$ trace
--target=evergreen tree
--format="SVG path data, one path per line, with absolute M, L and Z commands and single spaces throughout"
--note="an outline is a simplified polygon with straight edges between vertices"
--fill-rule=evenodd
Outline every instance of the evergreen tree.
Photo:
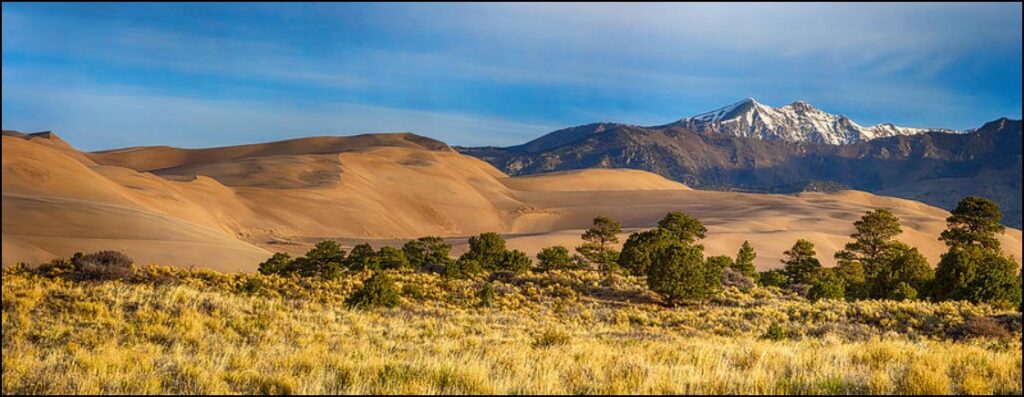
M 922 291 L 930 285 L 934 277 L 934 272 L 924 256 L 919 253 L 917 249 L 899 242 L 891 243 L 878 260 L 879 266 L 869 281 L 872 291 L 871 296 L 877 298 L 894 299 L 893 292 L 899 290 L 900 296 L 907 296 L 907 288 L 913 289 L 915 297 L 918 291 Z M 900 284 L 905 284 L 905 286 L 897 288 Z
M 382 269 L 403 269 L 410 268 L 411 264 L 408 260 L 404 251 L 395 247 L 385 246 L 379 249 L 377 254 L 380 259 L 380 265 Z
M 870 288 L 863 265 L 863 264 L 857 261 L 841 261 L 834 269 L 835 274 L 843 280 L 844 284 L 844 290 L 846 299 L 851 300 L 867 299 L 871 296 Z
M 942 257 L 936 270 L 934 283 L 931 289 L 933 297 L 942 300 L 964 300 L 989 303 L 1002 307 L 1012 307 L 1021 305 L 1021 287 L 1017 264 L 1013 259 L 979 245 L 968 245 L 953 248 Z
M 296 259 L 292 262 L 292 266 L 299 275 L 307 277 L 316 276 L 329 279 L 339 277 L 343 271 L 346 253 L 336 242 L 329 240 L 324 240 L 317 244 L 302 257 Z
M 377 253 L 369 244 L 364 243 L 354 246 L 345 261 L 345 264 L 349 269 L 357 271 L 368 270 L 379 270 L 381 266 L 380 263 L 380 258 Z
M 289 254 L 282 252 L 277 252 L 270 258 L 258 265 L 258 272 L 265 275 L 276 274 L 284 275 L 289 273 L 294 269 L 291 269 L 292 260 Z
M 600 216 L 593 219 L 593 225 L 581 236 L 585 243 L 575 249 L 582 256 L 591 264 L 596 266 L 602 271 L 609 275 L 614 270 L 616 261 L 619 253 L 613 247 L 618 241 L 617 234 L 621 232 L 621 225 L 617 222 L 607 217 Z
M 450 255 L 451 246 L 444 242 L 443 238 L 432 236 L 426 236 L 415 240 L 411 240 L 405 244 L 402 248 L 411 266 L 416 269 L 420 269 L 427 265 L 446 265 L 451 262 Z
M 845 281 L 832 269 L 822 268 L 817 271 L 811 284 L 812 285 L 808 292 L 808 299 L 815 301 L 823 299 L 837 300 L 845 298 Z
M 484 272 L 483 266 L 476 260 L 462 256 L 457 260 L 449 262 L 445 267 L 445 276 L 452 278 L 469 278 Z
M 756 258 L 756 253 L 755 251 L 748 241 L 744 241 L 741 246 L 732 265 L 732 269 L 745 275 L 752 278 L 756 277 L 757 273 L 754 261 Z
M 647 280 L 648 285 L 651 290 L 661 295 L 668 304 L 673 305 L 683 300 L 703 300 L 712 294 L 716 293 L 720 290 L 721 268 L 707 263 L 703 258 L 703 247 L 699 245 L 690 245 L 679 243 L 675 243 L 659 249 L 655 253 L 651 265 L 648 269 Z
M 846 244 L 845 249 L 834 254 L 844 277 L 849 279 L 847 297 L 891 299 L 900 283 L 906 283 L 905 287 L 900 288 L 899 295 L 904 296 L 909 294 L 908 287 L 920 292 L 930 283 L 933 273 L 925 258 L 914 248 L 894 239 L 902 232 L 898 218 L 887 209 L 877 209 L 868 212 L 854 224 L 855 232 L 849 236 L 855 240 Z M 864 278 L 862 284 L 858 272 L 862 269 Z
M 776 287 L 783 288 L 789 285 L 789 281 L 784 271 L 780 269 L 773 269 L 758 273 L 757 284 L 763 287 Z
M 877 209 L 868 212 L 859 220 L 854 223 L 855 232 L 849 236 L 855 240 L 846 244 L 843 250 L 836 252 L 835 256 L 840 262 L 847 261 L 857 261 L 863 264 L 867 273 L 872 274 L 877 270 L 879 258 L 902 231 L 898 218 L 889 209 Z
M 673 233 L 661 228 L 654 229 L 632 233 L 624 244 L 622 251 L 619 255 L 617 263 L 632 274 L 637 275 L 645 275 L 651 263 L 654 252 L 658 249 L 678 241 Z
M 969 196 L 960 201 L 947 220 L 948 229 L 941 233 L 940 239 L 951 247 L 967 245 L 980 245 L 988 249 L 998 251 L 1001 247 L 996 235 L 1003 233 L 1005 228 L 1000 224 L 1001 216 L 1000 209 L 996 203 L 983 197 Z
M 816 257 L 813 243 L 807 240 L 799 239 L 790 250 L 784 251 L 785 258 L 780 261 L 785 265 L 783 270 L 786 275 L 790 285 L 797 284 L 811 284 L 816 273 L 821 267 L 820 263 Z
M 658 228 L 663 229 L 671 233 L 680 242 L 688 244 L 692 244 L 701 239 L 705 238 L 707 230 L 705 226 L 697 219 L 681 211 L 675 211 L 669 213 L 662 219 L 658 223 Z
M 487 232 L 476 236 L 470 237 L 468 242 L 469 250 L 462 255 L 468 259 L 473 259 L 480 263 L 486 269 L 492 270 L 500 268 L 506 254 L 506 242 L 499 234 L 492 232 Z
M 510 251 L 505 251 L 497 269 L 511 271 L 518 274 L 528 271 L 533 266 L 532 261 L 529 256 L 522 251 L 518 250 L 508 250 Z
M 723 270 L 726 269 L 732 269 L 734 265 L 733 260 L 731 257 L 723 255 L 716 256 L 707 257 L 706 261 L 707 261 L 709 266 L 712 266 Z
M 541 270 L 565 269 L 572 265 L 572 259 L 567 248 L 560 246 L 553 246 L 542 249 L 537 255 L 538 265 Z
M 974 302 L 984 302 L 1003 307 L 1019 306 L 1021 302 L 1021 289 L 1018 265 L 1012 258 L 1003 255 L 997 236 L 1005 230 L 999 222 L 1001 218 L 999 207 L 993 201 L 978 197 L 970 196 L 960 201 L 947 220 L 947 228 L 939 238 L 949 246 L 949 251 L 942 256 L 935 272 L 935 278 L 930 291 L 931 296 L 938 299 L 968 300 Z

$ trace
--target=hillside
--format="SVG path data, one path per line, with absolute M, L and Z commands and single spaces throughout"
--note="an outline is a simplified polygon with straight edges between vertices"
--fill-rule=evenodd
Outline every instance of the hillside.
M 832 263 L 832 253 L 846 242 L 854 221 L 870 208 L 891 207 L 903 220 L 905 241 L 920 248 L 933 264 L 945 247 L 936 239 L 949 213 L 920 203 L 851 191 L 789 195 L 699 191 L 650 173 L 634 170 L 586 170 L 513 178 L 481 160 L 460 154 L 439 141 L 410 134 L 378 134 L 347 137 L 319 137 L 261 144 L 205 149 L 146 147 L 87 153 L 76 151 L 51 133 L 32 135 L 4 132 L 3 141 L 3 263 L 38 262 L 79 251 L 122 250 L 141 263 L 206 266 L 222 270 L 251 270 L 274 250 L 300 254 L 322 238 L 338 239 L 348 245 L 366 241 L 378 246 L 427 235 L 444 236 L 456 245 L 455 255 L 465 249 L 465 237 L 488 231 L 504 233 L 513 247 L 532 255 L 545 246 L 559 244 L 574 248 L 593 217 L 604 214 L 622 222 L 625 233 L 651 227 L 668 211 L 683 210 L 701 219 L 709 228 L 708 253 L 732 255 L 745 239 L 759 251 L 758 268 L 776 268 L 782 252 L 800 237 L 814 241 L 824 264 Z M 1009 230 L 1003 239 L 1006 250 L 1021 261 L 1021 231 Z
M 522 145 L 507 147 L 457 148 L 460 152 L 480 158 L 511 175 L 524 175 L 576 169 L 603 168 L 629 168 L 649 171 L 698 189 L 785 193 L 800 192 L 808 186 L 826 182 L 852 189 L 916 200 L 950 210 L 961 197 L 977 194 L 994 200 L 1001 205 L 1005 225 L 1021 227 L 1021 146 L 1021 121 L 1003 118 L 989 123 L 973 131 L 959 134 L 936 131 L 880 138 L 843 145 L 818 144 L 737 136 L 722 133 L 698 132 L 677 124 L 655 127 L 602 123 L 559 130 Z

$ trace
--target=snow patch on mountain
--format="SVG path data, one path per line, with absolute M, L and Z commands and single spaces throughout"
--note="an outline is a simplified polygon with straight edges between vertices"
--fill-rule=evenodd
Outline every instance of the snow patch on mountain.
M 797 101 L 781 107 L 774 107 L 762 104 L 751 98 L 746 99 L 712 111 L 685 118 L 674 124 L 702 133 L 716 133 L 744 137 L 752 137 L 768 140 L 833 144 L 847 144 L 879 138 L 902 135 L 914 135 L 932 131 L 953 133 L 958 131 L 935 128 L 913 128 L 896 126 L 888 123 L 865 127 L 858 124 L 844 115 L 835 115 L 822 111 L 803 101 Z

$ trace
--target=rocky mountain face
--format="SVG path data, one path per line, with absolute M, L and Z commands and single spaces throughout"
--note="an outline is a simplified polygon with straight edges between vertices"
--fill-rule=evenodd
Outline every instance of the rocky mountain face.
M 849 144 L 884 137 L 921 134 L 929 131 L 954 132 L 946 129 L 929 129 L 901 127 L 890 124 L 883 124 L 867 127 L 858 124 L 844 115 L 835 115 L 822 111 L 803 101 L 797 101 L 781 107 L 773 107 L 759 103 L 754 98 L 748 98 L 722 108 L 683 119 L 669 125 L 685 128 L 701 133 L 758 138 L 765 140 L 780 140 L 784 141 L 832 144 Z
M 950 133 L 946 130 L 922 131 L 874 126 L 874 139 L 866 139 L 868 132 L 851 130 L 845 137 L 858 137 L 845 144 L 820 143 L 811 138 L 795 142 L 782 138 L 772 139 L 758 134 L 710 133 L 712 122 L 731 119 L 738 113 L 753 114 L 741 108 L 751 106 L 759 110 L 759 104 L 751 103 L 723 112 L 691 118 L 663 126 L 647 127 L 608 123 L 598 123 L 559 130 L 522 145 L 507 147 L 455 148 L 461 152 L 486 160 L 512 176 L 584 168 L 632 168 L 650 171 L 699 189 L 787 193 L 808 190 L 831 190 L 849 188 L 916 200 L 950 210 L 962 196 L 977 194 L 999 202 L 1004 214 L 1004 223 L 1013 227 L 1021 227 L 1021 121 L 1004 118 L 990 122 L 979 128 L 961 133 Z M 767 125 L 758 110 L 750 117 L 754 125 Z M 832 126 L 857 125 L 841 117 Z M 704 122 L 702 131 L 696 126 Z

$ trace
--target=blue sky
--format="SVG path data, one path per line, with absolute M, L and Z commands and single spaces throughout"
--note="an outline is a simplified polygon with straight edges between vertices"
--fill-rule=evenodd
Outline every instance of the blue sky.
M 1022 23 L 1020 3 L 988 4 L 326 4 L 109 5 L 4 3 L 2 7 L 2 128 L 26 131 L 53 130 L 80 149 L 93 150 L 137 145 L 216 146 L 316 135 L 347 135 L 366 132 L 411 131 L 459 145 L 514 145 L 563 127 L 603 120 L 655 126 L 751 97 L 776 107 L 801 98 L 826 111 L 845 114 L 864 125 L 886 122 L 919 127 L 972 128 L 999 117 L 1021 118 Z

